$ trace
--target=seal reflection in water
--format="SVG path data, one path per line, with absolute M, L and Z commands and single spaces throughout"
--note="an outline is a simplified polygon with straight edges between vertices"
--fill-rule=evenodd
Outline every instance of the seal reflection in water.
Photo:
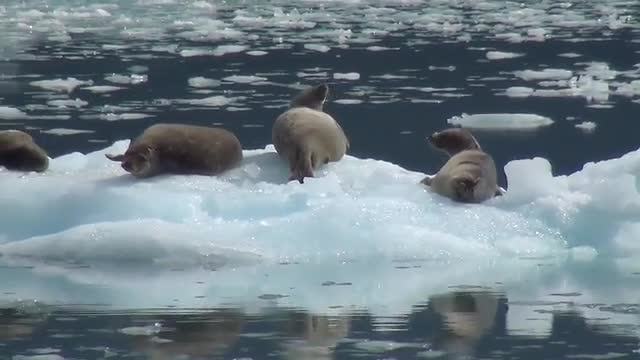
M 493 197 L 502 195 L 503 191 L 497 184 L 497 172 L 493 158 L 482 150 L 476 139 L 468 130 L 459 128 L 453 128 L 433 133 L 428 139 L 429 143 L 435 148 L 447 153 L 450 157 L 443 167 L 433 176 L 427 176 L 421 182 L 430 187 L 433 191 L 454 201 L 466 203 L 480 203 Z
M 35 142 L 29 134 L 18 130 L 6 130 L 0 132 L 0 165 L 11 171 L 28 171 L 43 172 L 47 170 L 49 166 L 49 159 L 47 153 L 39 146 Z
M 155 124 L 145 130 L 141 135 L 131 142 L 125 153 L 121 155 L 104 155 L 110 160 L 120 162 L 123 169 L 139 178 L 149 177 L 161 174 L 169 174 L 217 175 L 238 165 L 243 156 L 241 143 L 234 134 L 224 129 L 192 125 L 176 124 Z
M 289 180 L 297 180 L 302 184 L 305 177 L 314 177 L 313 171 L 323 164 L 339 161 L 345 154 L 349 148 L 349 142 L 342 128 L 334 118 L 323 111 L 323 105 L 327 98 L 330 89 L 325 83 L 305 89 L 291 101 L 290 108 L 276 119 L 272 129 L 272 141 L 277 152 L 289 164 L 290 174 Z

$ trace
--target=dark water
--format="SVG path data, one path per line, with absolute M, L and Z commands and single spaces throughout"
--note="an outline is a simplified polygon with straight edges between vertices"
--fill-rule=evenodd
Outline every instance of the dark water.
M 305 49 L 303 44 L 315 37 L 298 28 L 276 31 L 257 28 L 246 32 L 262 36 L 259 41 L 243 40 L 250 50 L 267 49 L 265 56 L 250 56 L 244 52 L 213 56 L 184 57 L 177 54 L 150 50 L 154 46 L 178 45 L 178 50 L 213 46 L 179 37 L 169 25 L 160 39 L 135 39 L 108 32 L 72 32 L 66 42 L 53 41 L 40 34 L 1 64 L 0 103 L 29 113 L 30 119 L 0 120 L 0 127 L 27 130 L 54 157 L 76 151 L 85 153 L 101 149 L 117 140 L 130 138 L 157 121 L 222 126 L 236 132 L 246 149 L 264 148 L 270 141 L 272 123 L 300 86 L 327 81 L 332 91 L 326 110 L 340 122 L 351 140 L 350 155 L 389 161 L 411 170 L 434 174 L 445 159 L 428 148 L 424 136 L 448 126 L 446 119 L 466 113 L 531 113 L 554 119 L 554 124 L 534 130 L 474 130 L 482 146 L 493 155 L 500 170 L 510 160 L 540 156 L 549 159 L 556 174 L 576 172 L 587 162 L 619 157 L 640 147 L 640 92 L 628 97 L 613 94 L 603 101 L 590 101 L 582 96 L 513 98 L 499 94 L 510 86 L 541 87 L 513 76 L 514 71 L 551 68 L 581 71 L 593 61 L 625 73 L 611 80 L 627 82 L 640 78 L 640 33 L 637 26 L 610 29 L 605 27 L 558 27 L 546 41 L 509 42 L 481 32 L 472 32 L 471 41 L 461 41 L 428 28 L 397 29 L 376 38 L 373 45 L 395 49 L 383 51 L 366 50 L 367 43 L 321 52 Z M 306 308 L 288 308 L 266 295 L 258 312 L 235 305 L 208 310 L 168 309 L 123 312 L 86 310 L 86 304 L 57 307 L 30 301 L 6 305 L 0 317 L 0 359 L 21 359 L 48 354 L 40 359 L 329 359 L 416 359 L 464 357 L 482 359 L 592 359 L 637 358 L 640 347 L 637 298 L 613 290 L 608 303 L 579 298 L 581 293 L 539 294 L 534 283 L 526 295 L 465 288 L 457 284 L 446 284 L 451 291 L 426 295 L 403 315 L 381 316 L 364 309 L 335 308 L 333 314 L 316 314 Z M 353 24 L 353 31 L 384 26 L 360 20 L 358 14 L 369 6 L 330 4 L 324 11 L 306 3 L 315 13 L 330 12 L 339 18 L 318 23 L 331 29 Z M 120 85 L 123 89 L 100 95 L 77 87 L 67 95 L 34 87 L 29 82 L 69 77 L 94 81 L 94 85 Z M 260 76 L 269 80 L 246 84 L 224 81 L 206 94 L 194 93 L 187 80 L 199 76 L 218 80 L 231 75 Z M 104 82 L 106 74 L 131 74 L 130 66 L 144 66 L 148 81 L 133 85 Z M 243 98 L 222 106 L 196 106 L 175 99 L 198 99 L 217 95 Z M 109 121 L 95 117 L 114 111 L 108 106 L 121 106 L 120 112 L 151 114 L 149 118 Z M 88 101 L 88 107 L 57 109 L 46 105 L 47 100 L 68 98 Z M 622 1 L 615 7 L 629 16 L 628 23 L 638 24 L 640 4 Z M 428 15 L 431 4 L 404 5 L 392 1 L 386 8 Z M 527 54 L 522 57 L 489 62 L 484 55 L 488 49 Z M 452 2 L 466 24 L 474 24 L 481 9 L 465 11 L 465 2 Z M 221 5 L 214 17 L 232 19 L 244 2 Z M 45 132 L 58 127 L 91 132 L 62 136 Z M 585 120 L 598 124 L 594 132 L 585 132 L 573 126 Z M 357 80 L 334 79 L 331 74 L 358 72 Z M 541 6 L 550 15 L 563 12 L 563 6 Z M 404 23 L 401 15 L 386 21 L 387 26 Z M 180 15 L 175 7 L 163 15 L 165 20 Z M 69 115 L 68 119 L 43 119 L 38 116 Z M 359 104 L 341 104 L 338 99 L 359 99 Z M 104 44 L 126 44 L 126 49 L 112 49 Z M 576 58 L 557 56 L 564 53 L 581 54 Z M 554 18 L 539 20 L 550 28 Z M 538 27 L 523 22 L 522 31 Z M 500 171 L 501 185 L 507 186 L 504 174 Z M 509 317 L 520 319 L 509 326 Z M 299 72 L 319 74 L 300 77 Z M 497 19 L 484 20 L 493 26 Z M 20 9 L 30 10 L 30 2 Z M 288 12 L 292 7 L 280 4 Z

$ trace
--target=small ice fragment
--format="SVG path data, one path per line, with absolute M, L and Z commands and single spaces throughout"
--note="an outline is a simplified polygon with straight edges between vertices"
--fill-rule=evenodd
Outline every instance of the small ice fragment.
M 222 56 L 226 54 L 238 53 L 243 51 L 247 49 L 247 46 L 243 45 L 221 45 L 217 47 L 212 52 L 214 56 Z
M 195 105 L 211 106 L 213 107 L 222 106 L 226 105 L 230 103 L 234 100 L 233 98 L 229 98 L 222 96 L 212 96 L 207 98 L 199 99 L 193 99 L 187 100 L 187 104 L 188 103 Z
M 88 105 L 88 102 L 77 98 L 74 100 L 70 99 L 64 100 L 52 100 L 47 102 L 47 104 L 51 106 L 64 108 L 71 107 L 79 108 Z
M 531 80 L 560 80 L 567 79 L 571 78 L 573 74 L 572 71 L 561 69 L 545 69 L 540 71 L 531 70 L 515 71 L 514 75 L 524 80 L 530 81 Z
M 150 336 L 156 334 L 161 331 L 161 327 L 158 323 L 153 325 L 140 327 L 140 326 L 129 327 L 123 328 L 118 330 L 119 332 L 127 335 L 136 336 Z
M 224 78 L 222 79 L 224 80 L 237 83 L 251 83 L 259 81 L 263 81 L 267 80 L 267 78 L 256 76 L 233 75 L 232 75 Z
M 584 122 L 577 124 L 574 125 L 575 127 L 584 131 L 585 132 L 590 133 L 594 131 L 595 131 L 596 125 L 597 127 L 596 123 L 589 121 L 584 121 Z
M 60 92 L 65 92 L 70 93 L 77 87 L 81 85 L 93 85 L 93 80 L 83 81 L 79 80 L 73 77 L 68 77 L 66 80 L 62 79 L 46 80 L 42 80 L 34 81 L 30 82 L 30 85 L 41 88 L 46 90 L 50 90 Z
M 263 56 L 268 54 L 268 52 L 259 50 L 255 50 L 251 51 L 248 51 L 247 54 L 251 56 Z
M 68 128 L 52 128 L 54 129 L 42 130 L 40 131 L 43 133 L 61 136 L 69 135 L 73 135 L 87 133 L 92 133 L 95 131 L 89 130 L 70 129 Z
M 189 77 L 188 82 L 191 87 L 200 88 L 216 87 L 220 85 L 221 82 L 218 80 L 216 80 L 199 76 L 197 77 L 190 78 Z
M 304 47 L 306 49 L 321 52 L 328 52 L 330 49 L 330 47 L 325 45 L 319 44 L 305 44 Z
M 505 94 L 510 97 L 526 97 L 530 96 L 534 93 L 534 89 L 533 88 L 525 87 L 513 86 L 515 87 L 510 87 L 506 89 Z
M 100 85 L 96 86 L 91 86 L 82 88 L 83 90 L 87 90 L 92 92 L 95 93 L 104 93 L 111 92 L 119 90 L 124 89 L 123 87 L 112 86 L 106 85 Z
M 356 72 L 351 72 L 347 73 L 334 73 L 333 76 L 334 79 L 341 79 L 352 80 L 356 80 L 360 78 L 360 74 Z
M 9 120 L 25 119 L 29 116 L 24 112 L 18 109 L 6 106 L 0 106 L 0 119 Z
M 147 118 L 151 117 L 154 115 L 139 113 L 124 113 L 120 114 L 108 113 L 106 114 L 102 114 L 100 115 L 100 119 L 108 121 L 127 120 L 133 120 Z
M 486 53 L 486 58 L 490 60 L 510 59 L 524 56 L 524 54 L 520 53 L 505 52 L 499 51 L 490 51 Z
M 356 99 L 339 99 L 334 101 L 336 103 L 348 105 L 346 104 L 359 104 L 363 102 L 362 100 Z

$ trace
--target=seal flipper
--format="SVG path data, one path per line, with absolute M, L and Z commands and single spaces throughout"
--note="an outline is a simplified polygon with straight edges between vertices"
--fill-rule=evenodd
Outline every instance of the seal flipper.
M 433 176 L 429 175 L 427 175 L 420 183 L 427 186 L 431 186 L 431 183 L 433 179 Z
M 105 154 L 105 157 L 110 160 L 113 161 L 118 162 L 122 162 L 124 159 L 124 155 L 122 154 L 119 155 Z
M 312 168 L 311 159 L 308 152 L 300 146 L 296 146 L 293 152 L 293 159 L 290 160 L 290 168 L 291 174 L 288 180 L 296 180 L 303 185 L 305 177 L 314 177 Z
M 496 190 L 495 194 L 496 198 L 498 196 L 503 196 L 506 192 L 506 190 L 499 186 L 498 186 Z
M 479 180 L 478 177 L 474 179 L 467 177 L 460 178 L 454 179 L 454 192 L 457 201 L 470 203 L 475 202 L 474 197 L 474 190 Z

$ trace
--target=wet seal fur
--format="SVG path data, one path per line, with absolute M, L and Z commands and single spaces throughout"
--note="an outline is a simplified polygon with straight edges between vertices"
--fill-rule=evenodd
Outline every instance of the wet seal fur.
M 465 203 L 481 203 L 495 196 L 502 196 L 505 191 L 497 185 L 497 172 L 493 158 L 482 150 L 476 139 L 468 130 L 460 128 L 452 128 L 433 133 L 427 140 L 435 148 L 448 154 L 450 158 L 435 176 L 427 176 L 420 182 L 430 187 L 433 191 L 454 201 Z
M 192 125 L 162 123 L 150 126 L 144 132 L 131 142 L 125 153 L 120 155 L 104 154 L 108 159 L 121 163 L 122 168 L 136 177 L 143 178 L 164 174 L 206 175 L 212 176 L 220 174 L 236 166 L 243 158 L 241 143 L 235 135 L 226 129 Z
M 276 150 L 280 157 L 288 162 L 290 171 L 289 181 L 296 180 L 303 184 L 305 177 L 314 177 L 314 172 L 320 165 L 341 160 L 348 150 L 350 145 L 348 138 L 339 124 L 333 117 L 323 111 L 323 106 L 329 93 L 329 89 L 326 83 L 306 88 L 292 99 L 289 109 L 277 117 L 272 129 L 272 141 Z
M 6 130 L 0 132 L 0 165 L 11 171 L 38 172 L 43 172 L 47 170 L 49 166 L 49 158 L 47 152 L 38 145 L 29 134 L 18 130 Z

